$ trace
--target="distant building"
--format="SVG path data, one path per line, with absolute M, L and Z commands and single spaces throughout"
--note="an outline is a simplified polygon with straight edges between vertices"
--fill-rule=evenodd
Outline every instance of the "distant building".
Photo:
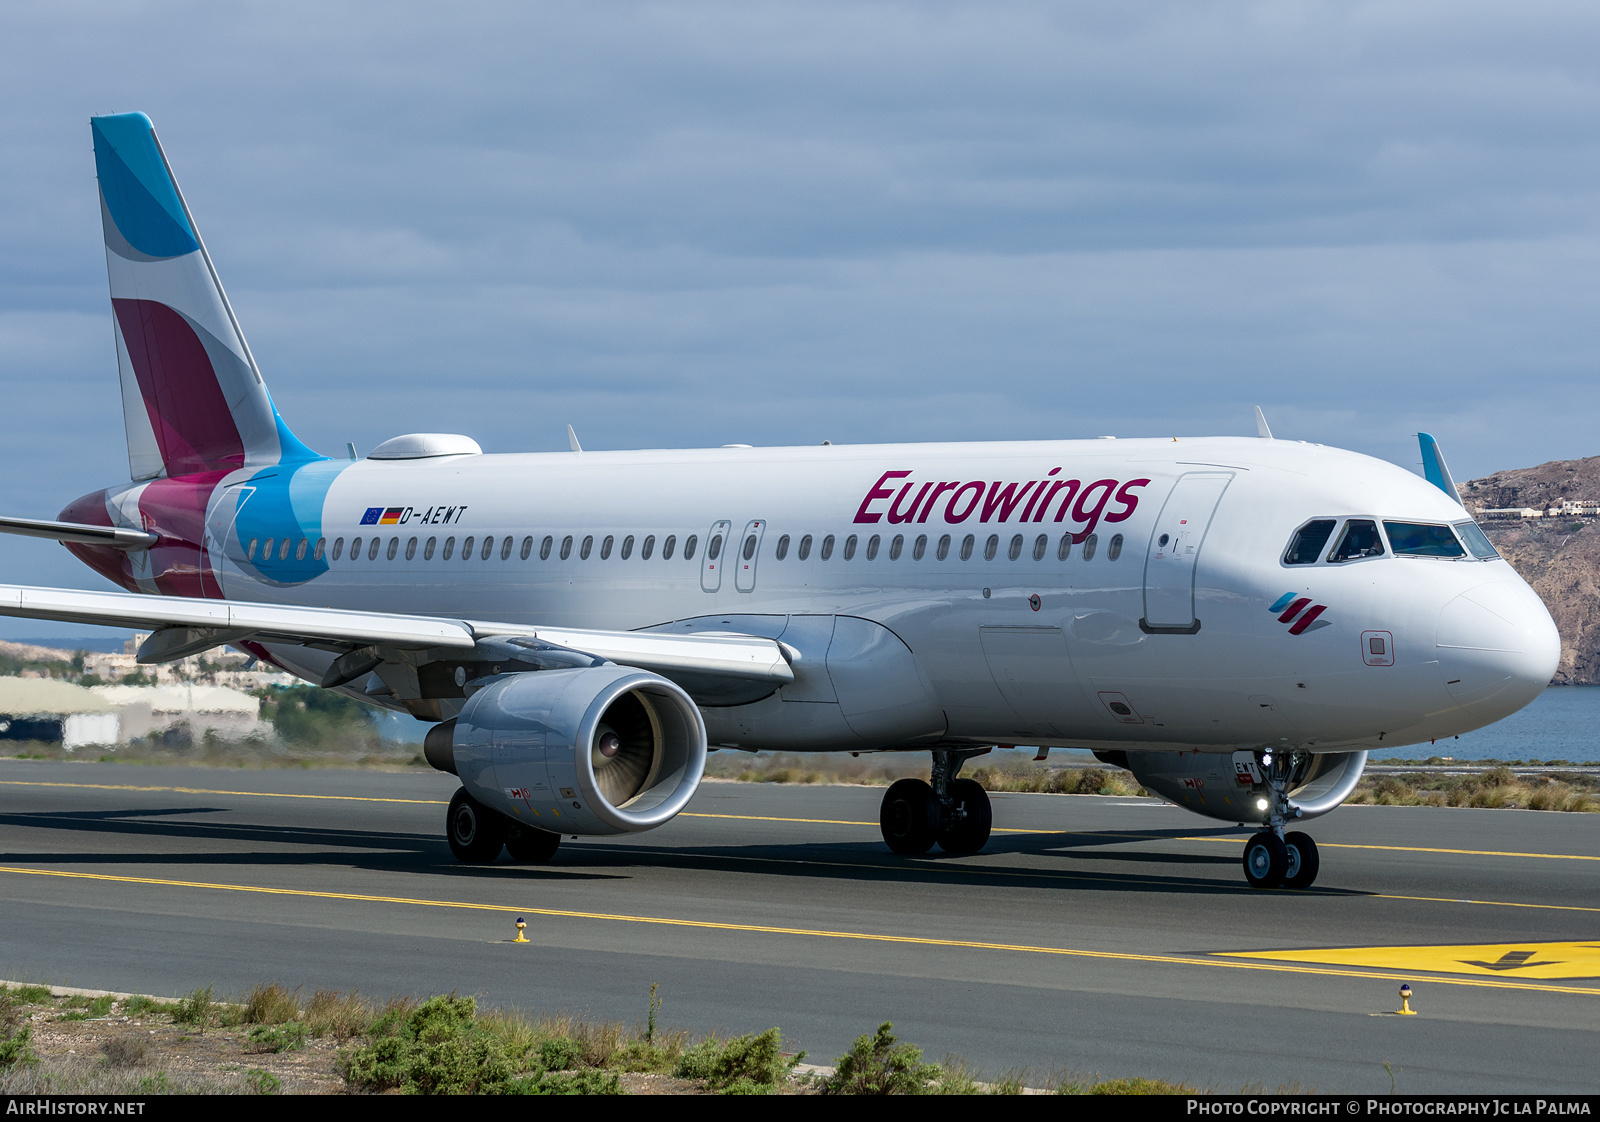
M 85 688 L 59 680 L 42 678 L 0 677 L 0 740 L 58 742 L 68 751 L 91 745 L 116 745 L 121 739 L 120 714 L 115 706 Z
M 235 740 L 254 735 L 271 735 L 273 726 L 259 719 L 260 700 L 228 687 L 186 684 L 157 686 L 110 685 L 93 687 L 89 693 L 120 712 L 122 743 L 154 734 L 161 735 L 185 725 L 189 735 L 197 741 L 210 732 L 224 739 Z
M 1565 500 L 1544 508 L 1523 507 L 1482 509 L 1477 512 L 1479 518 L 1485 520 L 1525 520 L 1560 517 L 1600 517 L 1600 500 Z

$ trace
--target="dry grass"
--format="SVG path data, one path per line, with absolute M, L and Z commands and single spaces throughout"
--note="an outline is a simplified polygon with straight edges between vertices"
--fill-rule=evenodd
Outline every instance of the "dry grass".
M 1600 812 L 1600 780 L 1594 776 L 1556 771 L 1542 775 L 1518 775 L 1503 765 L 1475 774 L 1455 774 L 1432 772 L 1398 773 L 1364 777 L 1349 802 L 1358 804 L 1523 809 L 1570 812 Z
M 827 753 L 805 756 L 787 753 L 754 756 L 725 750 L 712 756 L 706 770 L 707 776 L 749 782 L 800 784 L 842 784 L 884 786 L 904 777 L 929 778 L 927 755 L 913 752 L 864 754 L 855 758 L 846 753 Z M 1019 759 L 996 763 L 982 762 L 990 757 L 976 757 L 959 773 L 964 777 L 975 779 L 989 791 L 1132 796 L 1147 795 L 1134 778 L 1122 769 L 1040 763 Z

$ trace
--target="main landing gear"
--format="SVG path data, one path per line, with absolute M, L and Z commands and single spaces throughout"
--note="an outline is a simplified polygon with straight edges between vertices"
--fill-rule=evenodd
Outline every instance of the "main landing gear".
M 1316 844 L 1310 836 L 1300 831 L 1285 832 L 1286 823 L 1297 814 L 1287 798 L 1288 778 L 1291 762 L 1289 753 L 1258 752 L 1258 767 L 1262 775 L 1268 806 L 1268 826 L 1251 837 L 1245 846 L 1242 861 L 1245 878 L 1252 887 L 1302 889 L 1310 887 L 1318 876 L 1320 861 Z
M 891 785 L 884 797 L 880 812 L 880 826 L 886 844 L 897 854 L 924 855 L 936 842 L 944 852 L 954 855 L 976 854 L 987 842 L 992 828 L 992 812 L 986 791 L 975 780 L 955 778 L 965 760 L 989 750 L 933 750 L 932 785 L 917 779 L 902 779 Z
M 466 864 L 486 864 L 494 862 L 504 847 L 514 862 L 522 864 L 540 864 L 550 862 L 562 841 L 560 835 L 522 825 L 482 805 L 462 788 L 453 796 L 447 811 L 447 837 L 451 850 L 459 862 Z

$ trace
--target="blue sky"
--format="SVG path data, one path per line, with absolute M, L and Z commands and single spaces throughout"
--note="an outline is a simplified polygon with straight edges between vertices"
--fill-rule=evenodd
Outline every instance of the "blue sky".
M 571 422 L 588 448 L 1254 432 L 1250 406 L 1261 403 L 1278 435 L 1336 444 L 1412 465 L 1418 428 L 1436 433 L 1458 477 L 1598 452 L 1600 243 L 1600 10 L 1589 4 L 1105 3 L 297 4 L 63 3 L 0 7 L 0 401 L 0 511 L 51 518 L 69 499 L 127 477 L 87 117 L 139 108 L 151 114 L 283 415 L 306 442 L 328 453 L 410 431 L 464 431 L 492 451 L 562 449 Z M 51 543 L 0 537 L 0 581 L 100 587 L 102 582 Z M 1 621 L 0 636 L 79 633 L 54 625 Z

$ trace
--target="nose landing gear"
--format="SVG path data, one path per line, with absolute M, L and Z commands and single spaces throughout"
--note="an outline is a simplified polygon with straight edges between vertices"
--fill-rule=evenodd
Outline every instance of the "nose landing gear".
M 880 811 L 880 826 L 885 843 L 896 853 L 916 856 L 927 852 L 935 843 L 952 856 L 978 853 L 986 844 L 992 828 L 992 812 L 986 791 L 975 780 L 955 778 L 965 759 L 988 752 L 989 748 L 974 750 L 943 749 L 932 751 L 932 785 L 917 779 L 902 779 L 893 784 L 885 794 Z
M 1288 778 L 1292 765 L 1290 753 L 1258 752 L 1258 768 L 1267 791 L 1268 827 L 1252 836 L 1245 846 L 1242 861 L 1245 878 L 1252 887 L 1302 889 L 1310 887 L 1318 875 L 1320 860 L 1315 841 L 1308 835 L 1301 831 L 1284 832 L 1288 821 L 1299 814 L 1290 804 L 1287 796 Z

